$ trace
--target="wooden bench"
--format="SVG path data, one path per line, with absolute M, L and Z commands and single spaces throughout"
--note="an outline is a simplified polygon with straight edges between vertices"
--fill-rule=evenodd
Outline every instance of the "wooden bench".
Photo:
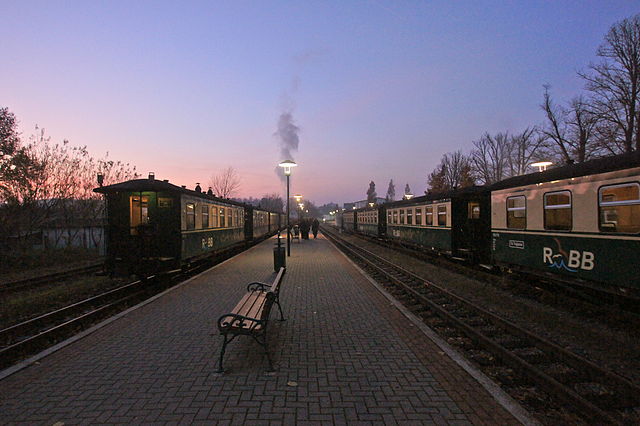
M 279 300 L 279 294 L 285 269 L 281 267 L 273 283 L 269 284 L 258 282 L 253 282 L 247 285 L 247 293 L 241 299 L 230 313 L 221 316 L 218 320 L 218 328 L 224 339 L 219 359 L 219 367 L 217 371 L 220 373 L 224 372 L 223 365 L 223 359 L 227 344 L 234 340 L 237 336 L 244 335 L 250 336 L 263 347 L 269 364 L 269 371 L 273 371 L 273 365 L 267 347 L 267 328 L 271 309 L 274 304 L 278 306 L 281 322 L 285 320 Z

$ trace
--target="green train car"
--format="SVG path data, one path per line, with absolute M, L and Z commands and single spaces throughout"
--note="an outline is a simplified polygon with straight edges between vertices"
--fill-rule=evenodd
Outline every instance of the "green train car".
M 390 239 L 431 251 L 444 254 L 456 258 L 468 260 L 479 263 L 489 263 L 490 255 L 486 242 L 489 238 L 489 227 L 490 215 L 489 192 L 487 188 L 475 186 L 438 194 L 432 194 L 386 204 L 386 237 Z
M 640 250 L 640 153 L 634 153 L 599 159 L 508 179 L 493 185 L 491 189 L 491 250 L 494 263 L 502 267 L 539 272 L 603 284 L 611 288 L 640 289 L 640 276 L 631 266 L 637 261 Z
M 272 235 L 282 228 L 282 214 L 271 212 L 202 192 L 198 186 L 194 191 L 155 179 L 151 174 L 148 179 L 137 179 L 94 189 L 105 196 L 107 215 L 106 264 L 111 273 L 142 274 L 162 270 L 179 268 L 186 264 Z

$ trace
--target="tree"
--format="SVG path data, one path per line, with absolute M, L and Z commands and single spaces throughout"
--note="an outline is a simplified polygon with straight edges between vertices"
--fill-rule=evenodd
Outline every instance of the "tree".
M 395 186 L 393 182 L 393 179 L 391 179 L 389 183 L 387 193 L 385 198 L 387 203 L 388 202 L 394 201 L 395 195 Z
M 405 187 L 404 193 L 405 199 L 408 194 L 411 194 L 411 192 L 408 182 Z
M 551 142 L 555 148 L 553 154 L 559 157 L 562 163 L 582 162 L 588 159 L 598 151 L 594 136 L 599 122 L 599 115 L 595 113 L 589 102 L 582 96 L 574 97 L 570 102 L 568 107 L 555 106 L 549 92 L 550 86 L 545 84 L 544 100 L 541 106 L 545 114 L 547 120 L 540 133 Z
M 369 185 L 369 189 L 367 191 L 367 202 L 370 203 L 375 203 L 376 201 L 377 195 L 375 187 L 375 184 L 372 180 Z
M 266 194 L 260 199 L 259 204 L 262 208 L 276 212 L 284 212 L 284 202 L 282 198 L 276 193 L 271 194 Z
M 444 154 L 439 165 L 429 176 L 428 180 L 429 192 L 438 192 L 450 190 L 474 185 L 475 181 L 472 171 L 471 162 L 469 158 L 463 155 L 461 151 L 455 151 L 457 152 Z
M 509 140 L 509 155 L 507 161 L 509 176 L 516 176 L 528 173 L 528 168 L 533 161 L 548 159 L 546 151 L 546 145 L 547 141 L 546 137 L 542 134 L 534 127 L 527 127 L 521 133 L 512 135 Z
M 222 198 L 231 198 L 235 192 L 240 188 L 240 178 L 234 168 L 230 166 L 217 175 L 212 175 L 209 181 L 209 186 L 212 188 L 215 195 Z
M 586 87 L 593 95 L 592 105 L 596 114 L 609 125 L 600 129 L 602 135 L 614 138 L 607 143 L 613 143 L 614 148 L 620 145 L 625 152 L 640 149 L 640 18 L 640 13 L 614 24 L 606 35 L 604 41 L 597 50 L 597 55 L 603 60 L 599 63 L 589 65 L 590 72 L 578 73 L 586 82 Z

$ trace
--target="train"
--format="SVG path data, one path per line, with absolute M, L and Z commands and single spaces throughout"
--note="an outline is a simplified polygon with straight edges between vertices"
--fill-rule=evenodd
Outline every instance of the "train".
M 640 251 L 640 152 L 633 152 L 559 167 L 506 179 L 491 185 L 464 188 L 342 212 L 336 222 L 341 229 L 372 236 L 494 269 L 533 273 L 635 296 L 640 295 L 640 276 L 633 267 Z
M 147 179 L 135 179 L 93 189 L 104 196 L 106 215 L 106 268 L 112 274 L 123 275 L 132 274 L 143 275 L 159 271 L 177 269 L 236 247 L 242 247 L 274 235 L 285 227 L 286 219 L 283 213 L 267 210 L 232 200 L 216 197 L 211 191 L 203 192 L 198 184 L 194 190 L 172 184 L 167 180 L 159 180 L 151 173 Z

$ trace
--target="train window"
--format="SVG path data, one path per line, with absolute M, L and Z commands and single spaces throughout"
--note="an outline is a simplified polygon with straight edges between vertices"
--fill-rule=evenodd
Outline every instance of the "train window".
M 416 208 L 415 215 L 415 224 L 418 225 L 422 225 L 422 208 L 420 207 L 418 208 Z
M 629 183 L 602 187 L 599 191 L 599 229 L 603 232 L 634 233 L 640 232 L 640 185 L 637 183 Z
M 202 209 L 202 228 L 209 228 L 209 206 L 207 205 L 203 205 L 201 211 Z
M 429 226 L 432 226 L 433 224 L 433 207 L 431 206 L 429 206 L 425 208 L 425 224 Z
M 400 224 L 405 224 L 405 210 L 400 208 L 399 213 Z
M 570 191 L 557 191 L 559 192 L 544 193 L 544 228 L 550 230 L 572 230 L 572 200 Z
M 227 208 L 227 227 L 231 227 L 233 226 L 232 219 L 232 210 L 231 208 Z
M 225 227 L 225 210 L 224 208 L 220 208 L 219 211 L 219 217 L 220 221 L 219 226 L 221 227 Z
M 131 235 L 137 235 L 138 231 L 137 227 L 141 225 L 149 224 L 148 207 L 148 196 L 130 196 L 130 231 Z
M 507 228 L 518 229 L 526 229 L 526 202 L 524 196 L 514 196 L 512 197 L 507 197 Z
M 394 210 L 393 213 L 393 222 L 394 224 L 398 224 L 399 223 L 398 220 L 398 210 Z
M 210 219 L 212 228 L 213 227 L 218 227 L 218 207 L 214 205 L 213 207 L 212 205 L 212 210 Z
M 437 209 L 438 217 L 438 226 L 446 226 L 447 210 L 447 209 L 446 205 L 439 205 Z
M 391 224 L 392 222 L 392 211 L 389 210 L 387 213 L 387 220 L 388 224 Z
M 186 203 L 186 228 L 187 230 L 191 230 L 195 229 L 195 204 L 193 203 Z
M 468 219 L 479 219 L 480 217 L 480 203 L 478 202 L 469 202 L 468 205 Z
M 407 223 L 408 225 L 412 225 L 413 219 L 413 209 L 407 209 Z

